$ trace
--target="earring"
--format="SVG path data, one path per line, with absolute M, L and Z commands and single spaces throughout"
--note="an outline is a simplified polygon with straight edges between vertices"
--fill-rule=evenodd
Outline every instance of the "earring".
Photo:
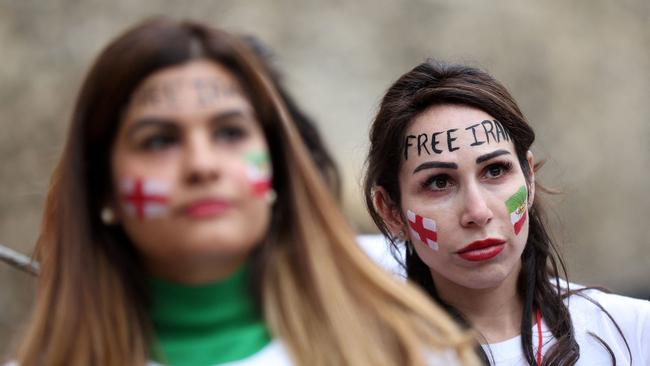
M 274 204 L 277 198 L 277 194 L 275 190 L 274 189 L 270 189 L 266 192 L 265 197 L 265 199 L 267 203 L 271 205 Z
M 111 225 L 115 223 L 115 216 L 114 212 L 110 207 L 106 206 L 102 208 L 100 213 L 100 217 L 102 221 L 106 226 Z

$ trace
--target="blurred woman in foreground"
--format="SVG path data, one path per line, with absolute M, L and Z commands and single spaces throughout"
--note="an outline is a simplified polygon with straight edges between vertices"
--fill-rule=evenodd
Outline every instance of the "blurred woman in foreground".
M 258 58 L 234 36 L 197 23 L 155 19 L 139 24 L 109 44 L 93 65 L 79 94 L 63 155 L 52 179 L 37 249 L 41 270 L 36 307 L 16 357 L 19 365 L 139 365 L 151 360 L 170 365 L 363 365 L 474 364 L 470 341 L 444 313 L 413 288 L 399 284 L 371 263 L 356 245 L 353 234 L 315 168 Z

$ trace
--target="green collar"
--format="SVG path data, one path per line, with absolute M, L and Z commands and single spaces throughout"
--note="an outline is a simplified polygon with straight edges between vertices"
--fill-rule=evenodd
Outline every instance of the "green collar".
M 270 342 L 270 335 L 248 289 L 249 267 L 245 265 L 227 278 L 220 282 L 196 286 L 179 284 L 156 278 L 150 278 L 149 283 L 152 303 L 151 316 L 154 327 L 154 360 L 169 365 L 204 366 L 240 360 L 256 353 Z

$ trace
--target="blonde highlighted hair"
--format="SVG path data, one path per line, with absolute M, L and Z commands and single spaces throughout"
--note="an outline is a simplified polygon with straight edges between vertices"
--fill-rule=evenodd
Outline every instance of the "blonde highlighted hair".
M 353 233 L 316 170 L 278 95 L 255 55 L 230 34 L 197 23 L 157 18 L 143 22 L 116 39 L 101 53 L 88 74 L 78 97 L 63 155 L 52 178 L 36 253 L 41 264 L 37 301 L 23 341 L 19 346 L 17 358 L 20 365 L 136 365 L 145 363 L 151 352 L 152 326 L 148 315 L 146 279 L 138 254 L 120 226 L 108 227 L 102 224 L 99 216 L 101 201 L 110 194 L 109 154 L 122 111 L 134 89 L 152 72 L 200 57 L 221 64 L 237 77 L 255 109 L 270 148 L 274 173 L 273 185 L 278 195 L 267 240 L 252 255 L 254 291 L 272 334 L 283 341 L 296 365 L 423 365 L 428 352 L 452 352 L 465 365 L 476 365 L 471 337 L 461 332 L 449 317 L 412 286 L 399 283 L 373 264 L 357 246 Z

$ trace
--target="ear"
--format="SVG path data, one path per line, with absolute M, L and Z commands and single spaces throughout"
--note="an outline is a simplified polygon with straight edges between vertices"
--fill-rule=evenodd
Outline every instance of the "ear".
M 526 156 L 530 170 L 529 176 L 527 177 L 528 187 L 528 207 L 532 207 L 534 201 L 535 193 L 535 184 L 534 161 L 534 157 L 532 152 L 528 149 Z
M 375 208 L 390 231 L 393 237 L 400 236 L 399 233 L 405 234 L 404 225 L 400 209 L 392 200 L 385 189 L 380 186 L 374 188 L 373 197 L 373 203 Z

